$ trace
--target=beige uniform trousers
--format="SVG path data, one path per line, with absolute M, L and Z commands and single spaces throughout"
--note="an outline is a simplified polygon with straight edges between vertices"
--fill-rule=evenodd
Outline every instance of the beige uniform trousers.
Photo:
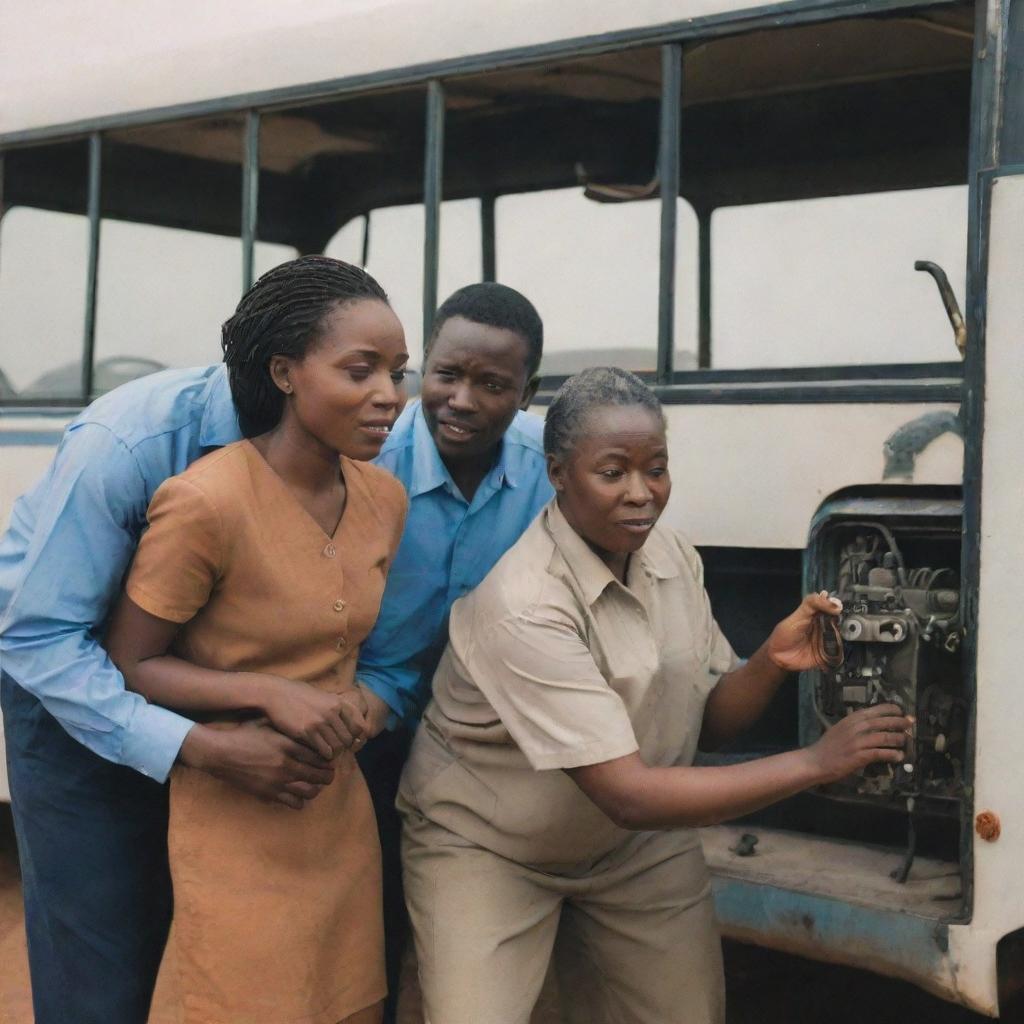
M 568 877 L 523 866 L 472 844 L 423 818 L 406 805 L 403 856 L 406 895 L 414 930 L 427 1024 L 526 1024 L 540 992 L 558 938 L 555 962 L 566 1024 L 723 1024 L 724 990 L 720 944 L 702 850 L 668 832 L 639 834 L 584 874 Z

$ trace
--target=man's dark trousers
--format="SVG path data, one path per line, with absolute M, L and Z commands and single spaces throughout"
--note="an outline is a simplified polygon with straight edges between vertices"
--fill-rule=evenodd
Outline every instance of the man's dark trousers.
M 366 780 L 376 814 L 382 851 L 383 893 L 387 980 L 389 992 L 382 1024 L 394 1024 L 396 1011 L 402 957 L 408 941 L 409 925 L 405 904 L 401 862 L 401 822 L 395 803 L 401 772 L 409 753 L 413 732 L 405 727 L 383 732 L 369 742 L 356 757 Z
M 35 1024 L 145 1024 L 171 919 L 172 899 L 167 854 L 167 788 L 132 770 L 105 761 L 71 738 L 38 701 L 5 674 L 0 674 L 0 689 L 12 805 L 23 884 Z

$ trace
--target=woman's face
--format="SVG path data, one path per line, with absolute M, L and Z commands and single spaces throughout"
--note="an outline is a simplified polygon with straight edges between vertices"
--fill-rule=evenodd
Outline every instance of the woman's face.
M 671 489 L 665 431 L 661 417 L 642 406 L 603 406 L 590 410 L 573 453 L 564 461 L 549 455 L 549 475 L 557 494 L 560 508 L 571 526 L 609 564 L 624 562 L 626 555 L 641 548 L 668 501 Z
M 282 423 L 296 428 L 331 453 L 340 453 L 357 460 L 370 460 L 378 454 L 406 400 L 403 378 L 408 357 L 402 325 L 388 304 L 375 299 L 363 299 L 337 306 L 325 319 L 320 336 L 300 360 L 276 355 L 271 361 L 271 372 L 277 384 L 289 397 Z

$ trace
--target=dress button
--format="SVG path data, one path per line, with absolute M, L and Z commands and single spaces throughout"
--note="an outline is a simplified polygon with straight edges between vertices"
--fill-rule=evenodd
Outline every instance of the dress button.
M 339 599 L 333 603 L 333 607 L 336 612 L 341 612 L 345 607 L 345 603 L 343 600 Z
M 327 557 L 333 558 L 336 554 L 336 549 L 333 543 L 329 543 L 323 550 L 323 554 Z

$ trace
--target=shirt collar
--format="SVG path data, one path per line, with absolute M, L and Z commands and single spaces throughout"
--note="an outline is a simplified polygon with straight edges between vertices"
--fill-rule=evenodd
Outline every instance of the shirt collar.
M 242 439 L 236 410 L 231 395 L 226 366 L 222 364 L 215 369 L 203 391 L 201 399 L 204 405 L 200 426 L 199 443 L 202 448 L 221 447 Z
M 545 511 L 547 527 L 559 551 L 579 585 L 584 599 L 588 605 L 593 605 L 610 584 L 620 583 L 610 569 L 566 520 L 555 498 L 550 502 Z M 679 576 L 679 570 L 667 551 L 664 539 L 655 528 L 640 551 L 635 553 L 630 560 L 629 575 L 633 576 L 637 569 L 661 580 Z
M 412 418 L 413 462 L 408 494 L 412 498 L 446 485 L 454 495 L 460 493 L 442 460 L 426 423 L 421 404 L 417 402 Z M 513 470 L 509 463 L 509 445 L 502 442 L 497 460 L 481 483 L 476 495 L 481 497 L 481 492 L 489 494 L 504 485 L 516 487 Z

